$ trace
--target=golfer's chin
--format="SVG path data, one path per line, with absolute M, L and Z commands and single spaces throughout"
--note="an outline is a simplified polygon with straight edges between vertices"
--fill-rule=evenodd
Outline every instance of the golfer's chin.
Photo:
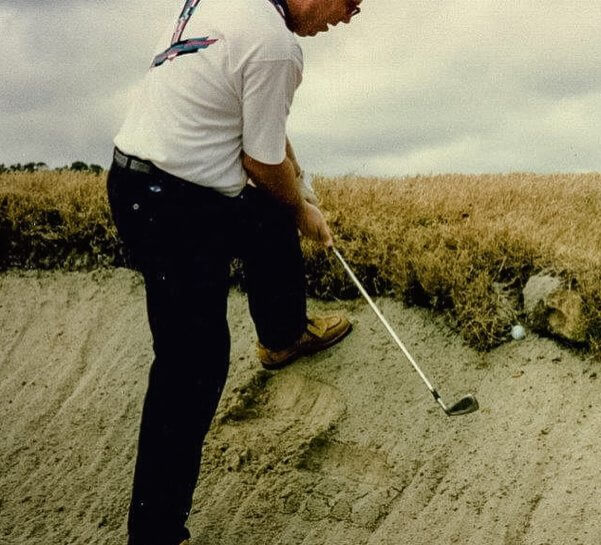
M 301 37 L 312 37 L 320 33 L 324 32 L 328 32 L 329 26 L 325 23 L 320 26 L 304 27 L 300 26 L 297 28 L 292 28 L 294 33 Z

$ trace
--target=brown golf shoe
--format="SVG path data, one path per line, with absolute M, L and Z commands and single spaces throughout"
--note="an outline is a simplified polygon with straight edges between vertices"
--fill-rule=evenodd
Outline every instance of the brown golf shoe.
M 340 341 L 351 331 L 352 326 L 348 319 L 341 312 L 324 316 L 315 316 L 308 319 L 306 330 L 297 341 L 290 346 L 279 350 L 271 350 L 258 343 L 258 355 L 263 367 L 269 370 L 279 369 L 291 363 L 299 357 L 315 353 L 327 348 Z

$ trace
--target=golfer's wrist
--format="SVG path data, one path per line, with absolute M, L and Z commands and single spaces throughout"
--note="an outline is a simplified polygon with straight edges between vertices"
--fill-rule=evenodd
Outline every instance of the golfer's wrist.
M 306 208 L 307 203 L 299 196 L 299 202 L 294 204 L 291 208 L 292 213 L 298 226 L 306 222 L 307 210 L 307 206 Z

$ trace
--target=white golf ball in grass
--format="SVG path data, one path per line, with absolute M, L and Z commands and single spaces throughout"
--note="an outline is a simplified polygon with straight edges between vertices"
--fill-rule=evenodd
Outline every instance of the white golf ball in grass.
M 512 327 L 511 331 L 511 335 L 513 339 L 517 340 L 521 340 L 525 338 L 526 334 L 525 328 L 522 325 L 518 324 Z

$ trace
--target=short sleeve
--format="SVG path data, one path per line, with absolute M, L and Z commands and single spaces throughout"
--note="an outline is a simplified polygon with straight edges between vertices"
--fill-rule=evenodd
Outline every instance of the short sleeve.
M 242 95 L 243 127 L 243 151 L 255 160 L 268 164 L 280 164 L 285 159 L 286 131 L 286 123 L 295 92 L 302 79 L 302 61 L 293 59 L 259 60 L 247 63 L 244 70 Z

